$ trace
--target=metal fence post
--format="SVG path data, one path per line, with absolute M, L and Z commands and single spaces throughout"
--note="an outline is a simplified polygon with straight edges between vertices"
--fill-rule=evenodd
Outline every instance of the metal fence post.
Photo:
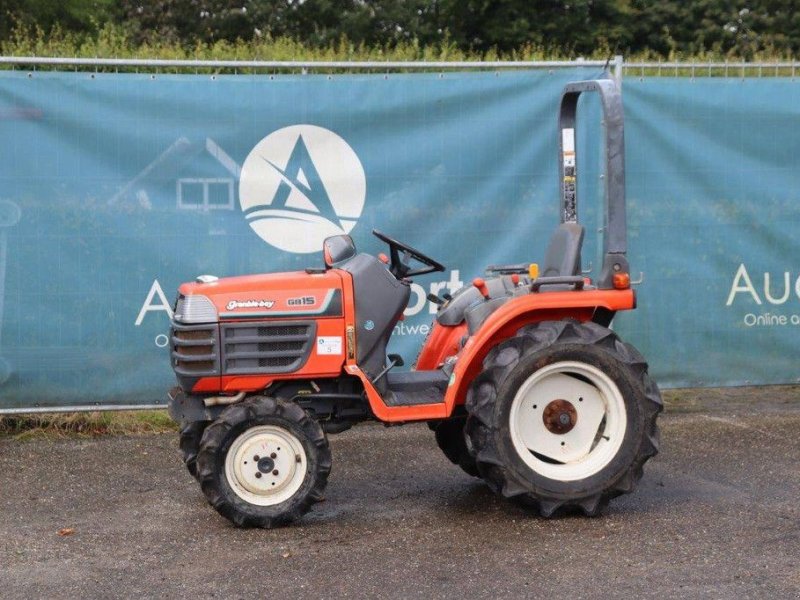
M 616 55 L 613 62 L 614 64 L 613 75 L 617 86 L 621 88 L 622 84 L 623 72 L 623 68 L 624 60 L 623 55 Z

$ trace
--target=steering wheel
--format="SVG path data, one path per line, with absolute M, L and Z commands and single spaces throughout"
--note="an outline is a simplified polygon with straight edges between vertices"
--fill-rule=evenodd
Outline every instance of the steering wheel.
M 387 236 L 376 229 L 371 232 L 379 239 L 389 245 L 390 253 L 390 261 L 389 270 L 397 279 L 426 274 L 434 272 L 442 272 L 446 269 L 442 264 L 438 262 L 419 251 L 405 244 Z M 411 269 L 409 263 L 412 258 L 426 267 L 418 269 Z

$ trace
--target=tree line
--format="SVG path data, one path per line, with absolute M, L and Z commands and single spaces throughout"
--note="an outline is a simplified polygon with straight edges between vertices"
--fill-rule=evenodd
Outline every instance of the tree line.
M 56 34 L 90 38 L 109 25 L 123 32 L 133 45 L 174 44 L 187 48 L 219 42 L 250 42 L 262 39 L 288 38 L 310 48 L 332 47 L 344 40 L 356 45 L 387 48 L 413 43 L 426 48 L 444 44 L 477 55 L 493 52 L 503 55 L 525 47 L 537 47 L 557 56 L 597 55 L 599 51 L 657 58 L 708 53 L 746 58 L 765 53 L 774 56 L 793 56 L 800 47 L 800 11 L 796 11 L 797 0 L 751 0 L 736 2 L 717 0 L 241 0 L 1 0 L 0 5 L 0 42 L 32 32 L 41 35 Z

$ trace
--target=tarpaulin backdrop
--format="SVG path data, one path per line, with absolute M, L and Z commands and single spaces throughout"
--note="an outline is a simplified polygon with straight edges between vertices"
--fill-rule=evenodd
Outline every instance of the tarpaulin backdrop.
M 369 233 L 375 228 L 419 248 L 449 267 L 446 273 L 420 277 L 391 348 L 412 363 L 433 315 L 425 293 L 451 290 L 481 274 L 487 264 L 541 261 L 548 238 L 558 220 L 556 115 L 563 83 L 598 75 L 589 68 L 556 71 L 370 75 L 227 76 L 1 72 L 0 85 L 0 408 L 163 403 L 172 382 L 167 343 L 169 312 L 178 284 L 201 274 L 230 275 L 321 266 L 321 238 L 334 227 L 350 232 L 361 251 L 376 253 L 386 249 Z M 787 79 L 652 79 L 624 81 L 630 260 L 635 280 L 644 272 L 637 311 L 617 317 L 615 328 L 645 354 L 661 386 L 763 384 L 797 381 L 800 340 L 800 201 L 800 83 Z M 583 265 L 597 271 L 602 180 L 598 106 L 588 101 L 579 115 L 579 212 L 588 229 Z

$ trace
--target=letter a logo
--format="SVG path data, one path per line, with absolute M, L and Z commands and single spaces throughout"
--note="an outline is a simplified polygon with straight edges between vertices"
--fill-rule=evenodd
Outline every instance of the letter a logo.
M 324 239 L 329 236 L 349 233 L 355 225 L 363 209 L 366 193 L 366 180 L 362 165 L 352 148 L 338 135 L 326 129 L 311 125 L 295 125 L 275 131 L 260 141 L 249 154 L 242 167 L 239 192 L 241 207 L 250 226 L 264 241 L 282 250 L 297 253 L 319 252 Z

